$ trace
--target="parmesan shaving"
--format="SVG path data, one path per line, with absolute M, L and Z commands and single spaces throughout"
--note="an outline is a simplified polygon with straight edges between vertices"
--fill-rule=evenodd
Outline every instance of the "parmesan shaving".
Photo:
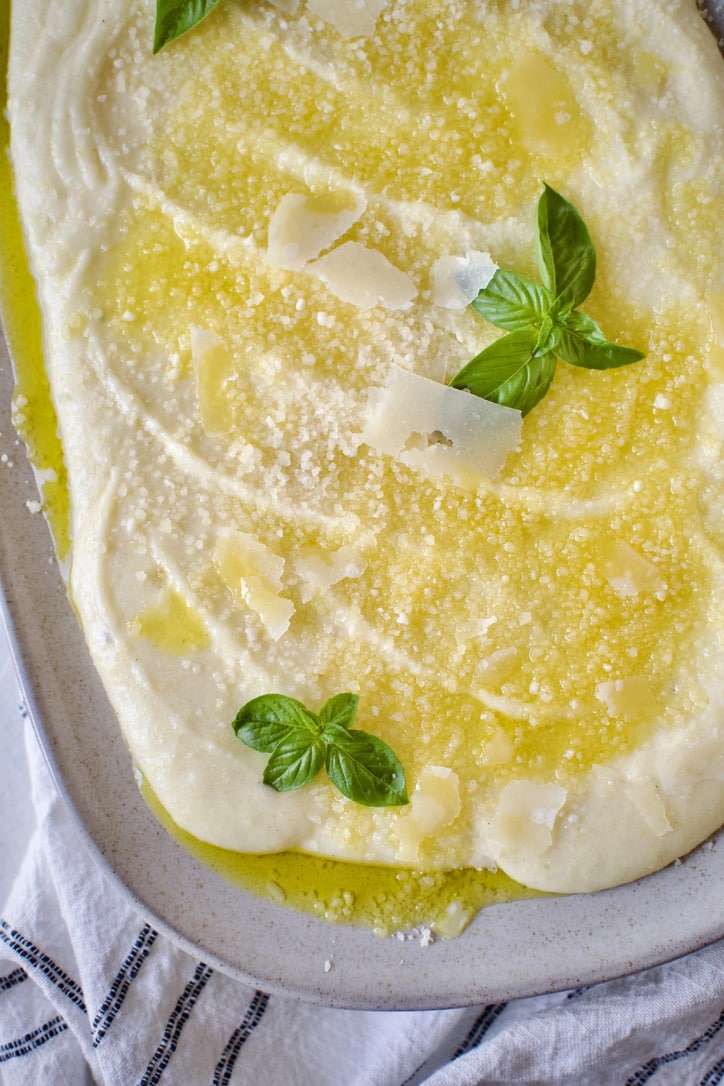
M 644 675 L 636 675 L 598 683 L 595 692 L 597 698 L 605 704 L 611 716 L 632 719 L 646 714 L 650 707 L 653 694 L 650 681 Z
M 308 266 L 307 270 L 321 280 L 337 298 L 363 309 L 369 309 L 379 304 L 390 310 L 404 310 L 410 307 L 417 291 L 409 276 L 389 262 L 385 256 L 377 250 L 368 248 L 357 242 L 346 242 Z
M 501 406 L 393 366 L 384 387 L 371 393 L 362 440 L 377 451 L 392 456 L 426 476 L 450 475 L 464 488 L 472 489 L 483 479 L 496 479 L 509 454 L 519 445 L 521 434 L 521 414 L 516 410 Z
M 431 296 L 434 304 L 446 309 L 461 310 L 477 297 L 478 293 L 487 286 L 498 267 L 488 253 L 472 249 L 463 256 L 444 256 L 435 261 L 431 270 Z
M 307 0 L 308 10 L 332 26 L 345 38 L 370 36 L 374 31 L 378 16 L 387 5 L 389 0 Z
M 539 783 L 521 779 L 512 781 L 502 789 L 491 827 L 490 835 L 501 851 L 524 848 L 528 852 L 542 853 L 551 846 L 553 827 L 567 797 L 567 790 L 555 784 Z
M 398 831 L 402 853 L 406 862 L 414 862 L 418 857 L 419 846 L 424 839 L 435 836 L 459 815 L 461 808 L 458 776 L 447 767 L 428 765 L 423 768 L 410 801 L 410 808 L 400 820 Z
M 621 598 L 634 597 L 641 593 L 649 593 L 661 599 L 666 593 L 667 585 L 656 566 L 642 556 L 629 544 L 620 540 L 615 540 L 611 544 L 604 559 L 604 572 L 611 587 Z
M 233 419 L 231 401 L 226 393 L 235 376 L 233 361 L 224 340 L 214 332 L 193 326 L 191 330 L 191 349 L 196 379 L 197 395 L 202 422 L 205 431 L 210 434 L 225 434 L 233 429 Z
M 660 790 L 652 780 L 646 778 L 625 783 L 624 790 L 628 798 L 634 805 L 650 829 L 660 838 L 671 831 L 672 826 L 667 815 L 666 807 Z
M 361 195 L 349 197 L 350 206 L 339 206 L 339 196 L 313 197 L 297 193 L 289 193 L 281 199 L 269 222 L 267 258 L 272 265 L 287 270 L 299 270 L 339 239 L 360 217 L 365 210 L 366 202 Z
M 287 631 L 294 609 L 293 603 L 280 595 L 285 561 L 252 536 L 245 533 L 230 533 L 220 537 L 216 547 L 215 558 L 220 573 L 236 602 L 250 609 L 257 614 L 272 640 L 277 640 Z
M 316 593 L 332 586 L 345 579 L 359 577 L 366 567 L 366 561 L 355 546 L 343 546 L 334 551 L 326 552 L 310 548 L 294 559 L 294 569 L 303 582 L 301 596 L 303 602 L 308 602 Z

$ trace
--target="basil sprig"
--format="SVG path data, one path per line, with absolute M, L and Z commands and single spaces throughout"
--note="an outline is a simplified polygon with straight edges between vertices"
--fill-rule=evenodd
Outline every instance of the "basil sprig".
M 212 12 L 220 0 L 156 0 L 156 13 L 154 30 L 153 53 L 158 53 L 160 49 L 196 26 L 208 15 Z
M 270 754 L 263 776 L 263 782 L 278 791 L 291 791 L 310 783 L 324 767 L 331 782 L 348 798 L 362 805 L 377 807 L 403 805 L 408 802 L 404 770 L 390 747 L 377 737 L 364 731 L 350 729 L 357 715 L 359 698 L 356 694 L 342 693 L 327 700 L 318 713 L 313 713 L 297 700 L 284 695 L 273 693 L 253 698 L 238 711 L 232 726 L 238 738 L 253 749 Z
M 451 382 L 453 387 L 467 390 L 482 398 L 520 410 L 524 416 L 544 397 L 553 379 L 558 359 L 588 369 L 608 369 L 635 362 L 645 357 L 640 351 L 610 342 L 592 319 L 577 309 L 591 291 L 596 273 L 596 253 L 584 220 L 574 206 L 545 183 L 538 203 L 536 247 L 541 283 L 508 269 L 498 269 L 488 284 L 470 304 L 476 313 L 509 333 L 494 342 L 464 366 Z

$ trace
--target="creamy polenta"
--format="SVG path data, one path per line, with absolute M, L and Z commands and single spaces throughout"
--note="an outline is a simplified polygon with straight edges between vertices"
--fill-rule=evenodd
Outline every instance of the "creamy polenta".
M 244 852 L 302 851 L 354 861 L 428 870 L 498 867 L 527 886 L 554 891 L 594 891 L 656 870 L 696 845 L 724 822 L 723 438 L 724 388 L 722 241 L 724 69 L 711 34 L 690 0 L 478 0 L 221 4 L 200 26 L 152 58 L 152 4 L 27 0 L 13 4 L 9 104 L 17 193 L 43 310 L 46 360 L 70 480 L 72 545 L 68 587 L 136 765 L 176 824 L 207 843 Z M 447 387 L 457 370 L 501 333 L 467 306 L 498 266 L 535 275 L 535 207 L 544 180 L 576 204 L 588 223 L 599 260 L 587 310 L 612 339 L 644 350 L 644 362 L 599 373 L 561 364 L 547 397 L 527 416 Z M 279 794 L 261 782 L 266 757 L 238 742 L 230 725 L 241 703 L 264 693 L 284 693 L 314 708 L 342 690 L 359 694 L 359 725 L 391 745 L 405 769 L 410 804 L 377 810 L 344 799 L 322 775 L 299 791 Z

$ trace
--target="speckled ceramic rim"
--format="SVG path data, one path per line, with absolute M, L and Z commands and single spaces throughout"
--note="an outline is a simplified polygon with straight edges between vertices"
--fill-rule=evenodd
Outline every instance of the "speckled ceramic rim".
M 331 925 L 242 892 L 200 864 L 167 835 L 142 800 L 115 717 L 92 664 L 54 560 L 49 533 L 43 517 L 31 514 L 26 503 L 37 496 L 31 469 L 9 418 L 13 379 L 5 341 L 0 336 L 0 581 L 0 613 L 9 632 L 19 678 L 32 720 L 56 782 L 77 819 L 82 836 L 116 886 L 161 930 L 189 952 L 232 976 L 261 988 L 326 1005 L 365 1009 L 429 1009 L 486 1003 L 591 984 L 652 966 L 700 948 L 724 936 L 724 841 L 722 833 L 679 863 L 634 884 L 595 894 L 514 902 L 485 909 L 459 939 L 423 947 L 416 940 L 378 939 L 365 929 Z M 715 9 L 723 28 L 722 2 Z

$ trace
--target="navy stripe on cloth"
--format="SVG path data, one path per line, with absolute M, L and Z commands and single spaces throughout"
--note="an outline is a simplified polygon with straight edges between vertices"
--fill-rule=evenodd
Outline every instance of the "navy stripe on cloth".
M 210 967 L 201 962 L 197 966 L 192 979 L 188 983 L 177 1001 L 167 1023 L 161 1040 L 138 1086 L 155 1086 L 160 1080 L 177 1047 L 181 1033 L 190 1016 L 199 996 L 213 973 Z
M 158 934 L 150 925 L 145 924 L 111 984 L 109 991 L 92 1023 L 93 1043 L 94 1049 L 99 1045 L 122 1006 L 132 983 L 138 974 Z
M 709 1070 L 701 1081 L 699 1086 L 719 1086 L 724 1076 L 724 1057 L 715 1063 Z
M 16 1040 L 0 1046 L 0 1064 L 29 1054 L 36 1050 L 55 1037 L 67 1030 L 67 1024 L 61 1016 L 57 1016 L 44 1025 Z
M 652 1059 L 648 1061 L 626 1080 L 625 1086 L 640 1086 L 649 1081 L 660 1067 L 682 1059 L 696 1052 L 713 1039 L 724 1026 L 724 1009 L 715 1021 L 700 1035 L 696 1038 L 685 1048 L 673 1051 Z
M 21 966 L 10 973 L 0 978 L 0 992 L 7 991 L 19 984 L 28 979 L 28 974 Z
M 59 966 L 30 941 L 9 925 L 4 919 L 0 919 L 0 941 L 5 943 L 15 954 L 45 976 L 64 995 L 77 1007 L 84 1013 L 87 1013 L 82 990 L 79 984 L 75 981 Z
M 495 1021 L 505 1009 L 508 1003 L 489 1004 L 476 1019 L 466 1037 L 453 1055 L 454 1060 L 479 1045 Z
M 237 1058 L 242 1047 L 261 1020 L 267 1008 L 269 1001 L 269 996 L 262 992 L 257 990 L 240 1025 L 234 1030 L 215 1069 L 211 1086 L 228 1086 Z
M 505 1009 L 508 1003 L 504 1003 L 488 1005 L 476 1018 L 465 1037 L 450 1058 L 450 1060 L 455 1060 L 480 1044 L 492 1024 Z M 440 1058 L 438 1053 L 422 1062 L 409 1077 L 405 1079 L 401 1086 L 413 1086 L 427 1080 L 430 1074 L 440 1066 Z

